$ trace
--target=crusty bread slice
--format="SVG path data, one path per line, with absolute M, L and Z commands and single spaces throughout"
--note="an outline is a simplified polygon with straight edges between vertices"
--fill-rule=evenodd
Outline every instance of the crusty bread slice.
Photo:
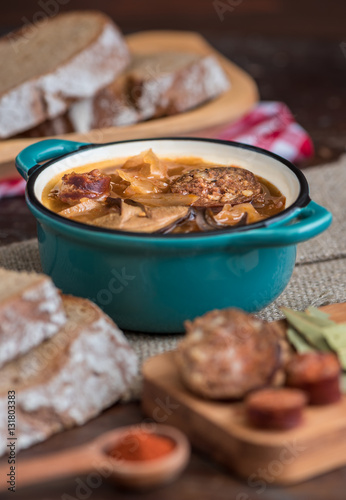
M 230 83 L 223 69 L 215 56 L 181 52 L 161 52 L 156 54 L 140 55 L 133 54 L 132 62 L 124 73 L 120 77 L 96 94 L 94 98 L 80 101 L 71 107 L 69 111 L 69 118 L 75 130 L 82 133 L 95 128 L 131 125 L 140 121 L 180 113 L 193 108 L 219 95 L 230 87 Z
M 166 52 L 166 53 L 137 57 L 130 72 L 127 86 L 130 99 L 144 118 L 175 114 L 191 109 L 204 102 L 215 97 L 229 88 L 230 84 L 226 75 L 215 56 L 211 55 L 203 56 L 191 53 Z
M 0 435 L 6 435 L 7 427 L 6 411 L 8 391 L 16 391 L 16 409 L 17 449 L 26 448 L 47 438 L 52 434 L 75 425 L 81 425 L 98 414 L 105 408 L 116 402 L 124 393 L 137 373 L 137 358 L 121 331 L 96 305 L 86 299 L 64 296 L 63 300 L 68 320 L 65 326 L 53 337 L 19 358 L 5 365 L 0 371 L 0 416 Z M 6 441 L 0 442 L 0 455 L 4 454 L 6 449 Z
M 62 115 L 55 118 L 46 120 L 38 125 L 34 127 L 15 136 L 17 138 L 29 138 L 46 137 L 71 133 L 75 131 L 70 120 L 68 116 L 68 111 Z
M 66 318 L 60 294 L 49 277 L 40 274 L 32 273 L 8 271 L 0 268 L 0 367 L 9 361 L 26 352 L 44 340 L 54 335 L 66 323 Z
M 132 62 L 124 73 L 100 91 L 92 99 L 82 99 L 71 106 L 65 115 L 53 120 L 46 121 L 40 126 L 27 132 L 25 136 L 35 137 L 69 133 L 73 131 L 86 134 L 89 130 L 117 126 L 129 126 L 148 119 L 181 113 L 197 106 L 215 97 L 228 89 L 230 85 L 228 78 L 214 55 L 203 56 L 191 53 L 165 52 L 156 54 L 142 55 L 133 55 Z
M 80 133 L 84 133 L 94 129 L 104 128 L 114 126 L 128 126 L 139 122 L 143 120 L 142 114 L 137 110 L 129 98 L 127 85 L 129 72 L 125 71 L 125 73 L 99 92 L 94 98 L 81 100 L 70 108 L 67 114 L 67 119 L 75 131 Z
M 91 11 L 80 11 L 61 14 L 40 24 L 29 34 L 25 28 L 2 38 L 0 42 L 0 63 L 2 74 L 0 85 L 0 137 L 5 138 L 29 129 L 49 118 L 54 118 L 64 113 L 75 99 L 91 98 L 95 93 L 108 84 L 126 67 L 130 58 L 126 44 L 119 30 L 109 18 L 102 13 Z

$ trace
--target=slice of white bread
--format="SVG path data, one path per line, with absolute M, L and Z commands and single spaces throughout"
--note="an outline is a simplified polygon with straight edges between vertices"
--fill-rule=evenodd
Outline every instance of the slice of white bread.
M 0 435 L 5 436 L 7 432 L 7 391 L 15 391 L 16 409 L 17 449 L 26 448 L 49 437 L 53 434 L 76 425 L 81 425 L 114 403 L 122 396 L 137 373 L 137 357 L 121 331 L 96 305 L 86 299 L 64 296 L 63 300 L 68 320 L 65 326 L 53 337 L 19 358 L 5 365 L 0 371 Z M 4 455 L 6 448 L 6 440 L 1 440 L 0 445 L 0 455 Z
M 6 138 L 29 129 L 46 120 L 63 114 L 74 100 L 91 97 L 102 88 L 114 80 L 129 63 L 130 58 L 126 43 L 117 27 L 106 15 L 95 11 L 66 12 L 48 20 L 35 27 L 34 32 L 29 35 L 24 28 L 0 39 L 0 63 L 2 74 L 0 85 L 0 138 Z
M 54 335 L 66 322 L 66 318 L 60 293 L 55 287 L 50 278 L 41 274 L 9 271 L 4 269 L 0 269 L 0 367 L 9 361 L 26 352 L 44 340 Z
M 161 52 L 156 54 L 140 55 L 133 54 L 132 62 L 122 75 L 113 82 L 97 93 L 94 98 L 82 100 L 72 106 L 68 113 L 69 122 L 76 132 L 84 133 L 96 128 L 131 125 L 141 121 L 179 113 L 189 110 L 215 97 L 229 89 L 230 83 L 222 67 L 214 55 L 201 55 L 193 53 L 177 52 Z

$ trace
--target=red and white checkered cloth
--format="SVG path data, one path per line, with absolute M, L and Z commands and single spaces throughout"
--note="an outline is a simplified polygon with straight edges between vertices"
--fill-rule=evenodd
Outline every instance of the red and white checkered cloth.
M 299 163 L 309 158 L 313 155 L 314 151 L 312 140 L 308 134 L 300 125 L 296 123 L 292 114 L 285 104 L 278 102 L 262 102 L 238 121 L 225 127 L 218 135 L 219 139 L 236 141 L 256 146 L 268 150 L 281 156 L 294 163 Z
M 16 196 L 23 195 L 25 191 L 26 181 L 23 180 L 25 179 L 16 179 L 18 178 L 13 179 L 9 178 L 9 179 L 0 180 L 0 199 L 8 197 L 14 197 Z
M 298 163 L 309 158 L 313 155 L 313 146 L 312 141 L 308 134 L 301 126 L 296 123 L 292 114 L 285 104 L 278 102 L 262 102 L 242 118 L 219 131 L 216 138 L 221 139 L 235 141 L 257 146 L 275 153 L 295 163 Z M 25 190 L 25 181 L 17 178 L 0 181 L 0 198 L 17 196 L 23 194 Z

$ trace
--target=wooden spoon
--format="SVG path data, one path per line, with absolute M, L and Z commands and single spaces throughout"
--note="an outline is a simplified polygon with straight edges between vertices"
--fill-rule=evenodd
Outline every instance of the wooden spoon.
M 115 459 L 109 453 L 115 445 L 131 431 L 139 430 L 140 426 L 128 426 L 103 434 L 89 443 L 78 447 L 47 455 L 43 455 L 37 458 L 21 460 L 17 459 L 16 468 L 18 472 L 18 488 L 63 477 L 81 474 L 98 473 L 106 479 L 126 487 L 137 489 L 143 489 L 158 486 L 174 479 L 185 467 L 190 457 L 190 448 L 188 440 L 182 432 L 170 426 L 151 424 L 149 430 L 147 425 L 142 429 L 148 432 L 168 437 L 175 441 L 175 446 L 170 453 L 157 459 L 135 462 Z M 0 466 L 0 491 L 8 488 L 7 477 L 9 466 L 7 462 Z

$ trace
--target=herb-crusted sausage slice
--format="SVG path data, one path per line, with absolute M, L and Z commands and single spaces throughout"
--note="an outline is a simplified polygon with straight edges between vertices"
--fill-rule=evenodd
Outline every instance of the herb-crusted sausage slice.
M 254 201 L 259 201 L 263 199 L 262 188 L 253 173 L 243 168 L 230 166 L 232 167 L 215 167 L 203 169 L 194 169 L 189 171 L 178 178 L 171 184 L 171 192 L 187 195 L 192 194 L 200 197 L 194 204 L 196 206 L 221 206 L 227 203 L 233 205 Z

